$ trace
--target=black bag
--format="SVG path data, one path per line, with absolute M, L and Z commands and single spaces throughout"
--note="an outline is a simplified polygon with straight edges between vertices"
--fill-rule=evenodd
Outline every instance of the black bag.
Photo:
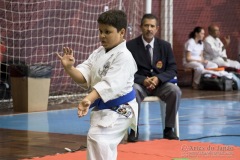
M 219 77 L 215 75 L 209 74 L 202 74 L 200 81 L 200 89 L 205 90 L 215 90 L 228 91 L 232 91 L 233 89 L 233 80 L 226 77 L 225 76 Z
M 233 74 L 233 90 L 240 90 L 240 70 L 235 68 L 229 67 L 225 67 L 225 71 L 227 71 Z
M 29 65 L 31 66 L 27 65 L 10 65 L 10 76 L 13 77 L 24 77 L 41 78 L 50 78 L 52 73 L 52 66 L 44 65 Z
M 240 74 L 236 72 L 234 72 L 232 73 L 233 77 L 233 90 L 240 90 Z
M 5 82 L 6 83 L 0 82 L 0 100 L 5 99 L 10 99 L 11 98 L 9 84 L 8 84 Z

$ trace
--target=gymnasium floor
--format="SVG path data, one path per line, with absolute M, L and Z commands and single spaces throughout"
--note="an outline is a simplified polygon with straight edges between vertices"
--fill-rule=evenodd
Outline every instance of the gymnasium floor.
M 15 160 L 24 158 L 37 157 L 65 152 L 64 148 L 67 147 L 75 149 L 82 145 L 86 145 L 86 136 L 89 125 L 89 113 L 86 117 L 80 118 L 77 117 L 77 111 L 74 105 L 66 104 L 64 105 L 57 105 L 50 108 L 48 112 L 19 113 L 15 113 L 11 110 L 0 110 L 0 159 L 9 160 Z M 179 110 L 180 128 L 180 140 L 196 141 L 238 146 L 240 147 L 240 131 L 239 127 L 240 123 L 240 91 L 230 91 L 226 92 L 220 91 L 197 91 L 186 87 L 182 89 L 183 94 Z M 162 138 L 162 130 L 159 104 L 155 102 L 148 108 L 142 106 L 141 110 L 139 131 L 140 130 L 139 141 L 147 141 Z M 126 143 L 124 140 L 122 143 Z

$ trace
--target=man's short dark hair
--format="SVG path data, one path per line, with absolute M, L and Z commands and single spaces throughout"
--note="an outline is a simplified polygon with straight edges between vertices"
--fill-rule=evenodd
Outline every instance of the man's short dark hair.
M 99 16 L 97 21 L 98 21 L 99 24 L 105 24 L 115 27 L 119 32 L 123 27 L 126 31 L 127 25 L 127 17 L 125 13 L 126 12 L 124 12 L 120 10 L 111 10 L 107 11 L 103 13 Z
M 141 27 L 143 24 L 145 19 L 155 19 L 157 23 L 158 26 L 158 19 L 155 15 L 151 14 L 144 14 L 141 20 Z

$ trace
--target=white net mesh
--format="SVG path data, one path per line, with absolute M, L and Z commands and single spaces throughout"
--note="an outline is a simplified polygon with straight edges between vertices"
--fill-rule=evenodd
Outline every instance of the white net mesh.
M 10 1 L 4 0 L 0 2 L 0 27 L 1 42 L 6 46 L 6 51 L 2 50 L 0 54 L 1 74 L 1 83 L 9 83 L 9 66 L 13 64 L 18 64 L 33 65 L 37 64 L 50 65 L 53 67 L 52 71 L 50 91 L 50 96 L 63 95 L 70 95 L 84 93 L 71 79 L 64 71 L 55 53 L 58 52 L 62 52 L 62 48 L 65 46 L 71 47 L 74 51 L 76 60 L 76 64 L 82 63 L 88 57 L 90 53 L 100 45 L 98 37 L 97 19 L 100 13 L 101 13 L 108 9 L 122 9 L 127 13 L 129 26 L 126 40 L 139 35 L 139 26 L 140 20 L 144 12 L 144 5 L 142 0 L 80 0 L 43 0 L 39 1 L 31 0 L 26 0 Z

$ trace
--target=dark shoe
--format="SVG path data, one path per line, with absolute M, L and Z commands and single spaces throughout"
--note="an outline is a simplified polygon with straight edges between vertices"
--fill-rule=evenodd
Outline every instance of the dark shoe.
M 193 81 L 192 88 L 195 90 L 201 89 L 200 88 L 199 84 L 197 84 L 194 82 Z
M 136 136 L 135 135 L 135 131 L 131 129 L 129 135 L 128 136 L 128 140 L 126 141 L 131 142 L 137 142 L 138 140 L 138 135 L 139 135 L 138 130 Z
M 179 140 L 179 139 L 172 130 L 167 130 L 169 131 L 164 131 L 164 139 L 175 140 Z

